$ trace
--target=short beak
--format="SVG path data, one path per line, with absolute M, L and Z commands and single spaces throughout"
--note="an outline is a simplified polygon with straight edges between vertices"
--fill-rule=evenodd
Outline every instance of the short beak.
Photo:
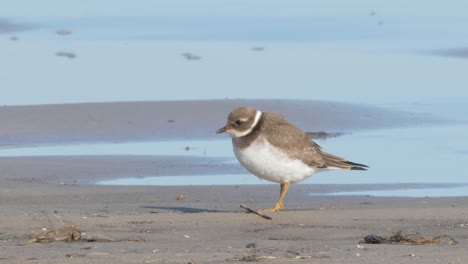
M 226 132 L 226 126 L 225 126 L 221 128 L 216 131 L 216 134 L 220 134 L 221 133 Z

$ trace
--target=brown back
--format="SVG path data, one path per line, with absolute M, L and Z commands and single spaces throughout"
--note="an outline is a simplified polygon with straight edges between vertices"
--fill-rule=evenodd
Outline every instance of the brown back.
M 302 160 L 306 164 L 312 167 L 322 168 L 326 168 L 330 167 L 342 169 L 365 169 L 365 165 L 350 162 L 340 157 L 329 154 L 323 151 L 320 146 L 313 141 L 300 129 L 288 121 L 280 114 L 269 112 L 264 112 L 256 128 L 249 134 L 243 137 L 233 139 L 233 141 L 238 147 L 243 148 L 248 146 L 260 136 L 263 136 L 272 145 L 285 151 L 290 158 Z

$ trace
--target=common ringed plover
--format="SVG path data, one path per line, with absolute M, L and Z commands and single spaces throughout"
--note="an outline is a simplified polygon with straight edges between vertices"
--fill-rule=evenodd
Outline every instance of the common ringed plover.
M 281 185 L 279 198 L 275 206 L 264 211 L 276 212 L 280 210 L 285 210 L 283 199 L 291 183 L 299 183 L 319 171 L 330 169 L 353 170 L 366 170 L 368 166 L 348 161 L 342 158 L 325 152 L 300 129 L 288 121 L 282 115 L 272 112 L 265 112 L 249 107 L 243 106 L 235 109 L 229 114 L 226 125 L 215 132 L 219 133 L 227 132 L 232 138 L 234 153 L 240 163 L 250 172 L 259 178 L 278 183 Z

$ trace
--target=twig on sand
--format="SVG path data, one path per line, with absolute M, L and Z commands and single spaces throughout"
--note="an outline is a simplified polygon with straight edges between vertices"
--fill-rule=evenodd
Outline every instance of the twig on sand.
M 57 215 L 55 214 L 57 213 L 53 212 L 53 215 L 59 220 L 63 227 L 63 225 L 65 225 L 61 218 Z
M 50 229 L 53 231 L 54 231 L 53 225 L 51 220 L 48 214 L 47 215 L 43 209 L 43 216 L 44 214 L 47 218 L 49 225 Z
M 116 241 L 112 239 L 103 235 L 99 234 L 96 235 L 100 237 L 102 237 L 100 238 L 104 241 L 114 242 Z
M 248 207 L 241 204 L 240 207 L 246 210 L 250 213 L 253 213 L 259 216 L 268 220 L 272 220 L 272 217 L 269 216 L 261 213 L 253 209 Z

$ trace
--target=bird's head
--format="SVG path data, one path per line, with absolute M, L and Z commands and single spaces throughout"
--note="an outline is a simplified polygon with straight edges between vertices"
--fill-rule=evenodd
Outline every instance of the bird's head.
M 225 132 L 231 135 L 231 137 L 236 138 L 245 136 L 252 132 L 252 131 L 258 123 L 262 115 L 262 112 L 254 108 L 243 106 L 235 109 L 230 113 L 227 120 L 227 124 L 223 127 L 216 131 L 217 134 Z

